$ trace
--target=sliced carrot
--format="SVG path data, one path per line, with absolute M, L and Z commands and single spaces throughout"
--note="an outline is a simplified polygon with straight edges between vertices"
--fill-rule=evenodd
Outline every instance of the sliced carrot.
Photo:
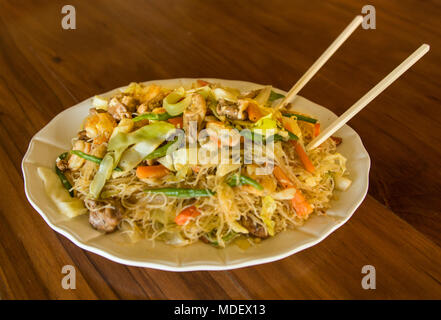
M 195 206 L 189 206 L 181 211 L 175 218 L 174 220 L 177 225 L 184 225 L 192 218 L 194 218 L 200 215 L 201 214 L 197 209 Z
M 295 141 L 291 140 L 291 141 L 294 146 L 296 151 L 306 170 L 311 173 L 314 173 L 315 169 L 315 168 L 305 151 L 302 145 L 302 144 L 297 141 Z
M 167 121 L 172 124 L 177 128 L 181 128 L 182 130 L 183 126 L 183 117 L 174 117 L 176 118 L 171 118 L 167 120 Z
M 193 172 L 198 173 L 199 172 L 201 168 L 199 166 L 195 165 L 191 167 L 193 171 Z
M 274 175 L 279 182 L 285 189 L 289 188 L 293 188 L 297 191 L 294 196 L 291 200 L 291 204 L 294 209 L 299 216 L 304 216 L 310 214 L 313 210 L 311 206 L 307 201 L 301 191 L 295 188 L 294 184 L 292 182 L 289 178 L 281 168 L 277 166 L 275 166 L 273 171 Z
M 318 122 L 317 121 L 314 125 L 314 127 L 313 136 L 316 137 L 320 134 L 320 123 Z
M 162 165 L 157 165 L 153 166 L 138 166 L 136 172 L 136 174 L 139 179 L 150 178 L 160 178 L 165 176 L 169 174 L 169 170 L 165 167 Z
M 279 166 L 275 166 L 273 170 L 273 173 L 276 178 L 279 182 L 285 189 L 290 188 L 294 188 L 294 185 L 289 178 L 285 173 Z
M 252 122 L 256 122 L 257 121 L 263 116 L 257 104 L 253 103 L 249 103 L 248 108 L 247 106 L 248 117 Z
M 296 211 L 296 213 L 300 216 L 306 216 L 310 214 L 313 210 L 311 206 L 306 200 L 303 194 L 298 190 L 297 190 L 294 197 L 292 198 L 291 202 L 292 206 Z

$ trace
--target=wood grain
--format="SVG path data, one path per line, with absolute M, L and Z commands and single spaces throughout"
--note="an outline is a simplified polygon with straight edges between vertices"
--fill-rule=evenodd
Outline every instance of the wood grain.
M 350 125 L 359 133 L 372 159 L 369 195 L 351 220 L 319 245 L 275 263 L 224 272 L 175 273 L 122 266 L 78 248 L 68 240 L 52 231 L 28 203 L 24 194 L 20 163 L 31 137 L 60 111 L 93 95 L 136 81 L 183 77 L 212 77 L 268 83 L 287 91 L 366 3 L 358 0 L 239 1 L 166 0 L 160 1 L 123 0 L 69 1 L 77 9 L 77 30 L 61 29 L 61 9 L 65 2 L 57 0 L 1 0 L 0 5 L 0 176 L 2 183 L 0 198 L 0 297 L 4 299 L 180 299 L 279 298 L 283 299 L 326 298 L 441 298 L 441 238 L 440 234 L 441 182 L 441 132 L 440 83 L 441 1 L 371 1 L 377 12 L 377 30 L 357 30 L 335 55 L 302 91 L 302 95 L 340 114 L 366 92 L 423 42 L 433 45 L 429 54 L 351 121 Z M 363 290 L 361 286 L 361 267 L 367 264 L 375 265 L 377 272 L 377 290 Z M 64 290 L 61 286 L 61 267 L 67 264 L 75 265 L 77 272 L 77 290 Z

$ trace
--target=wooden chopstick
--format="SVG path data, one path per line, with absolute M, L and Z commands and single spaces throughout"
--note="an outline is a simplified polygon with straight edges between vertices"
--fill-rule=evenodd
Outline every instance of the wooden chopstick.
M 308 151 L 318 146 L 322 143 L 351 119 L 390 85 L 429 51 L 430 47 L 428 44 L 423 44 L 412 54 L 397 67 L 375 86 L 333 122 L 315 138 L 305 147 Z
M 294 99 L 294 98 L 298 93 L 309 81 L 328 60 L 363 21 L 363 17 L 361 15 L 357 15 L 352 21 L 334 41 L 318 59 L 314 63 L 298 81 L 294 85 L 290 90 L 283 100 L 276 106 L 276 109 L 279 109 L 285 106 Z

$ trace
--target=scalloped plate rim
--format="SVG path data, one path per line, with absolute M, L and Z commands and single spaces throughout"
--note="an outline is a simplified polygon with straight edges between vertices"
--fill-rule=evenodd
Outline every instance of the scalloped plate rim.
M 199 264 L 201 265 L 176 266 L 168 265 L 163 263 L 140 261 L 122 258 L 82 241 L 67 230 L 52 223 L 42 209 L 35 203 L 30 191 L 26 176 L 25 166 L 31 150 L 32 143 L 53 121 L 92 98 L 92 96 L 60 112 L 31 138 L 28 147 L 21 164 L 24 182 L 25 195 L 32 206 L 42 217 L 47 224 L 54 230 L 67 238 L 79 247 L 83 249 L 94 253 L 115 262 L 131 266 L 144 267 L 167 271 L 181 272 L 190 271 L 213 271 L 228 270 L 252 266 L 277 261 L 287 257 L 318 244 L 339 228 L 349 220 L 366 197 L 369 184 L 369 174 L 371 163 L 369 155 L 356 131 L 347 125 L 344 125 L 354 132 L 364 156 L 358 160 L 367 161 L 367 169 L 363 178 L 361 175 L 360 179 L 364 178 L 365 184 L 360 196 L 349 209 L 350 213 L 325 232 L 310 241 L 285 252 L 264 258 L 259 258 L 223 265 Z M 211 78 L 178 78 L 174 79 L 163 79 L 144 81 L 150 83 L 165 81 L 195 81 L 199 79 L 215 82 L 233 82 L 240 83 L 251 86 L 262 86 L 264 85 L 246 81 Z M 123 86 L 98 95 L 105 95 L 128 86 Z M 309 102 L 327 110 L 336 116 L 332 111 L 305 98 Z M 280 89 L 274 88 L 276 92 L 286 94 L 286 92 Z

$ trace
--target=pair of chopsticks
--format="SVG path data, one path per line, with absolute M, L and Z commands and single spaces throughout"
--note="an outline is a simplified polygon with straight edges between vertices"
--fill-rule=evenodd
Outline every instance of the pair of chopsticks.
M 382 92 L 391 84 L 429 51 L 430 47 L 428 44 L 423 44 L 413 53 L 375 86 L 370 90 L 324 130 L 307 145 L 305 149 L 310 150 L 315 148 L 321 144 L 359 112 Z M 329 59 L 344 42 L 357 28 L 363 22 L 363 17 L 359 15 L 350 23 L 336 39 L 305 73 L 290 90 L 283 100 L 275 107 L 278 109 L 284 107 L 293 100 L 296 95 Z

